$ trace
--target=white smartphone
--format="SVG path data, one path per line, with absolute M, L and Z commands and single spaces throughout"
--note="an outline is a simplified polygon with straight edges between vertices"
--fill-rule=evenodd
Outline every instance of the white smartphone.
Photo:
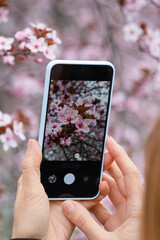
M 106 138 L 108 126 L 113 84 L 115 72 L 114 66 L 110 62 L 104 61 L 83 61 L 61 60 L 56 60 L 49 63 L 46 70 L 46 74 L 42 109 L 39 136 L 39 141 L 42 151 L 43 158 L 40 169 L 41 173 L 41 181 L 50 200 L 62 200 L 66 199 L 87 200 L 96 198 L 99 194 L 99 189 L 98 187 L 102 177 L 103 166 Z

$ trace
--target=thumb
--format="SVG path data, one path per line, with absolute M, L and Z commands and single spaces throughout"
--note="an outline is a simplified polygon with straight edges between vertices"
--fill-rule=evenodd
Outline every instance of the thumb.
M 40 171 L 39 169 L 42 158 L 42 155 L 41 150 L 39 144 L 36 140 L 31 139 L 28 141 L 28 145 L 26 153 L 24 159 L 22 163 L 22 187 L 28 188 L 31 190 L 34 186 L 36 183 L 40 183 Z
M 80 229 L 86 235 L 88 239 L 97 240 L 97 239 L 101 239 L 105 233 L 105 232 L 96 222 L 91 216 L 87 210 L 79 203 L 74 201 L 68 200 L 63 203 L 62 207 L 64 215 L 68 218 L 68 220 Z

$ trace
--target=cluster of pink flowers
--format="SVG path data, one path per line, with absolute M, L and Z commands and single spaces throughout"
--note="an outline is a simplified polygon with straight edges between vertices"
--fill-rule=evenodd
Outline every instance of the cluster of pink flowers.
M 148 25 L 143 23 L 139 25 L 138 25 L 134 23 L 128 23 L 130 24 L 126 24 L 123 29 L 124 35 L 124 39 L 128 42 L 130 42 L 134 44 L 137 43 L 140 48 L 146 50 L 144 51 L 151 53 L 149 54 L 156 58 L 159 58 L 160 54 L 160 30 L 158 29 L 156 29 L 154 30 L 146 26 Z
M 0 139 L 1 143 L 2 141 L 4 151 L 6 151 L 10 148 L 16 148 L 18 144 L 19 139 L 20 140 L 24 141 L 26 138 L 24 134 L 23 122 L 18 122 L 16 119 L 12 118 L 9 114 L 3 113 L 0 110 L 0 134 L 1 132 Z
M 48 115 L 47 119 L 46 134 L 45 133 L 46 137 L 45 145 L 50 147 L 54 145 L 55 145 L 55 143 L 62 145 L 63 147 L 68 146 L 70 145 L 72 141 L 71 139 L 72 135 L 91 132 L 89 126 L 96 126 L 98 118 L 99 119 L 100 119 L 100 115 L 96 109 L 96 105 L 94 107 L 92 102 L 95 100 L 91 97 L 83 99 L 79 97 L 75 103 L 75 107 L 67 107 L 69 106 L 65 105 L 62 107 L 60 107 L 62 101 L 58 99 L 54 100 L 50 106 L 50 112 Z M 57 114 L 56 118 L 58 122 L 53 122 L 53 117 L 56 113 Z M 83 141 L 85 139 L 81 136 L 78 136 L 79 141 Z M 51 139 L 55 141 L 52 145 L 48 136 L 51 136 Z M 86 108 L 83 113 L 80 110 L 82 106 Z M 85 112 L 86 116 L 81 117 L 83 116 Z M 73 102 L 71 102 L 71 105 L 73 105 Z
M 57 37 L 57 32 L 53 29 L 48 27 L 44 24 L 43 23 L 42 23 L 35 24 L 30 24 L 32 25 L 32 29 L 28 27 L 21 31 L 16 32 L 15 36 L 11 38 L 3 37 L 5 36 L 0 36 L 0 57 L 2 57 L 3 61 L 3 63 L 13 66 L 15 63 L 16 58 L 21 60 L 25 59 L 28 55 L 37 56 L 33 59 L 38 63 L 44 62 L 42 58 L 43 56 L 48 59 L 52 60 L 56 58 L 55 53 L 58 44 L 61 44 L 61 40 Z
M 153 57 L 159 59 L 160 53 L 160 30 L 155 28 L 156 29 L 151 28 L 147 22 L 143 22 L 135 23 L 137 22 L 136 18 L 137 18 L 138 11 L 142 8 L 146 6 L 147 2 L 146 0 L 125 0 L 127 1 L 123 1 L 123 9 L 128 23 L 125 24 L 123 28 L 123 32 L 125 41 L 128 42 L 132 43 L 132 46 L 137 45 L 139 49 L 144 51 L 149 54 Z
M 18 74 L 12 78 L 11 85 L 10 89 L 11 93 L 18 97 L 24 98 L 25 97 L 41 95 L 43 91 L 43 88 L 42 81 L 26 74 L 22 73 Z
M 129 14 L 134 13 L 138 11 L 147 4 L 147 1 L 145 0 L 125 0 L 124 3 L 125 1 L 124 7 L 124 11 L 125 11 Z

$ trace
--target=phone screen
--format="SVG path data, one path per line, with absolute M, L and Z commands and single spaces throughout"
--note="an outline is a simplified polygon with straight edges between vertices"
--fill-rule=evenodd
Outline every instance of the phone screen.
M 48 95 L 48 99 L 42 151 L 43 157 L 41 168 L 41 179 L 47 193 L 50 198 L 65 198 L 69 197 L 80 198 L 94 197 L 98 192 L 98 187 L 102 163 L 106 130 L 107 124 L 108 110 L 110 98 L 112 81 L 112 69 L 110 66 L 72 65 L 64 65 L 58 64 L 52 68 L 50 79 Z

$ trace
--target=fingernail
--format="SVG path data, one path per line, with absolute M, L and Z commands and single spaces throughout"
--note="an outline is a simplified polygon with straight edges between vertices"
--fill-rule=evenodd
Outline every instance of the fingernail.
M 32 153 L 33 149 L 33 140 L 31 139 L 30 138 L 28 142 L 27 153 Z
M 64 202 L 64 210 L 67 215 L 68 215 L 72 214 L 75 209 L 75 205 L 72 201 L 68 200 Z

